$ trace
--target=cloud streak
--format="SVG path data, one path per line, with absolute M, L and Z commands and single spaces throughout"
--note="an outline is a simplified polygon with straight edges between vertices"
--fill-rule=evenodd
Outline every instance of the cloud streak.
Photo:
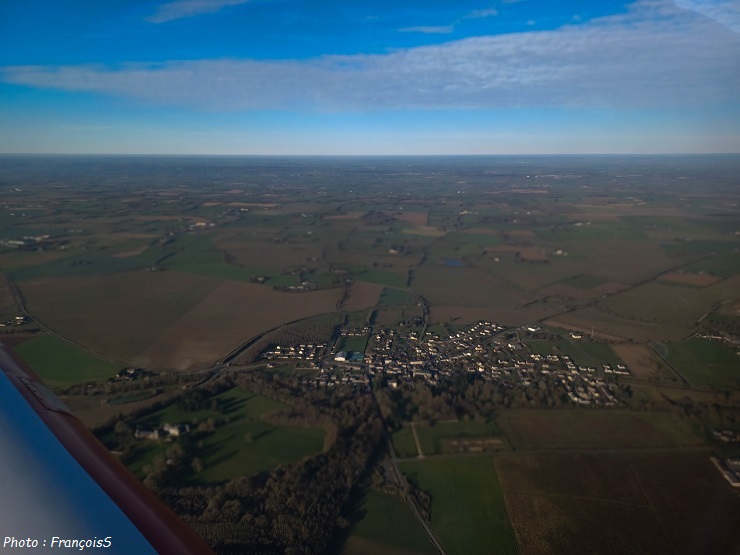
M 153 23 L 163 23 L 179 19 L 187 18 L 205 14 L 215 13 L 226 7 L 244 4 L 251 0 L 177 0 L 160 5 L 154 14 L 146 18 L 146 21 Z
M 454 31 L 454 25 L 446 25 L 444 26 L 416 26 L 406 27 L 398 29 L 399 32 L 406 32 L 430 34 L 448 34 Z
M 676 5 L 687 10 L 691 10 L 704 15 L 724 25 L 729 29 L 736 33 L 740 33 L 740 3 L 735 0 L 675 0 Z
M 497 16 L 499 14 L 498 10 L 492 8 L 489 9 L 483 9 L 475 10 L 463 17 L 466 18 L 484 18 Z
M 149 103 L 186 106 L 208 111 L 279 109 L 322 111 L 360 111 L 417 109 L 486 109 L 556 107 L 561 108 L 636 108 L 702 106 L 736 101 L 740 94 L 740 37 L 713 21 L 660 0 L 647 0 L 634 4 L 629 12 L 555 30 L 470 38 L 437 45 L 394 51 L 381 55 L 325 56 L 307 60 L 270 61 L 230 59 L 131 64 L 113 67 L 88 65 L 54 67 L 20 66 L 0 68 L 0 78 L 6 82 L 33 87 L 92 92 L 136 98 Z

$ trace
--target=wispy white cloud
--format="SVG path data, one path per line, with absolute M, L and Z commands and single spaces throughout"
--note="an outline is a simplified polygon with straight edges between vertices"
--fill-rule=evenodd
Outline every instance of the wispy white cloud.
M 146 18 L 146 21 L 153 23 L 163 23 L 179 19 L 217 12 L 226 7 L 248 3 L 251 0 L 177 0 L 160 5 L 154 14 Z
M 694 11 L 710 18 L 724 25 L 736 33 L 740 33 L 740 3 L 736 0 L 675 0 L 676 5 L 682 8 Z
M 152 103 L 187 106 L 212 111 L 279 109 L 330 111 L 363 111 L 397 109 L 493 109 L 519 107 L 624 108 L 710 106 L 740 99 L 740 37 L 712 20 L 677 7 L 669 0 L 645 0 L 635 3 L 628 12 L 554 30 L 470 38 L 437 45 L 398 50 L 381 55 L 326 56 L 305 60 L 238 60 L 230 59 L 127 64 L 114 67 L 88 65 L 55 67 L 21 66 L 0 68 L 0 80 L 32 87 L 94 92 L 135 98 Z
M 446 25 L 444 26 L 414 26 L 406 27 L 398 29 L 399 32 L 421 33 L 428 34 L 448 34 L 454 31 L 454 25 Z
M 464 18 L 480 18 L 493 17 L 498 15 L 499 11 L 493 8 L 483 9 L 475 10 L 467 14 Z

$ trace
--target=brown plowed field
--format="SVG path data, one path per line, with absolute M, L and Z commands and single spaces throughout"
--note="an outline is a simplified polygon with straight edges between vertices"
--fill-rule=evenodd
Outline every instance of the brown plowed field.
M 372 307 L 376 305 L 384 288 L 381 284 L 377 284 L 357 281 L 349 287 L 347 296 L 343 304 L 342 309 L 349 311 L 358 310 Z
M 613 453 L 498 455 L 494 460 L 521 553 L 740 553 L 740 537 L 736 532 L 736 524 L 740 519 L 740 496 L 723 479 L 709 460 L 709 450 L 629 454 Z
M 482 320 L 492 322 L 496 321 L 497 311 L 491 308 L 473 307 L 445 306 L 432 307 L 430 316 L 433 322 L 445 323 L 464 324 L 476 323 Z
M 287 322 L 315 315 L 333 312 L 341 292 L 340 288 L 302 293 L 279 292 L 256 284 L 227 281 L 223 283 L 159 337 L 154 344 L 138 357 L 136 362 L 145 367 L 183 370 L 207 367 L 243 342 L 266 330 Z
M 594 327 L 594 336 L 608 340 L 631 339 L 642 342 L 665 340 L 672 341 L 680 340 L 691 334 L 691 327 L 687 325 L 682 326 L 678 323 L 665 322 L 649 322 L 619 317 L 596 309 L 592 307 L 586 307 L 566 314 L 560 315 L 550 324 L 568 329 L 590 333 Z
M 670 372 L 651 349 L 645 345 L 625 344 L 612 345 L 612 348 L 620 359 L 624 362 L 632 375 L 640 379 L 654 379 L 664 377 Z
M 623 290 L 627 288 L 628 286 L 622 283 L 616 282 L 607 282 L 591 289 L 594 292 L 600 294 L 613 294 Z
M 96 277 L 58 277 L 34 279 L 19 284 L 30 312 L 53 330 L 63 336 L 97 351 L 130 361 L 146 349 L 182 317 L 215 289 L 219 283 L 217 279 L 175 272 L 156 272 L 137 271 Z
M 405 213 L 396 215 L 396 219 L 410 223 L 415 226 L 420 227 L 426 227 L 428 219 L 428 212 L 407 212 Z
M 702 273 L 669 272 L 660 276 L 659 280 L 670 282 L 700 287 L 705 287 L 721 281 L 721 278 L 710 274 Z

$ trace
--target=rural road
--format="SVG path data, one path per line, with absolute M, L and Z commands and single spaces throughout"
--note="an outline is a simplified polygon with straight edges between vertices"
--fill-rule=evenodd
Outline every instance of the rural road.
M 440 555 L 447 555 L 444 548 L 430 527 L 428 522 L 424 519 L 419 510 L 414 499 L 410 496 L 406 494 L 405 499 L 411 508 L 414 515 L 421 525 L 433 545 Z M 397 486 L 406 491 L 409 489 L 407 480 L 398 467 L 396 454 L 390 437 L 388 434 L 387 439 L 387 443 L 390 456 L 391 467 L 394 475 Z M 372 393 L 377 407 L 378 403 L 376 393 Z
M 414 515 L 422 526 L 428 537 L 431 542 L 440 555 L 446 555 L 446 551 L 430 527 L 428 522 L 424 519 L 419 510 L 414 499 L 410 496 L 406 494 L 405 498 Z M 391 456 L 392 467 L 395 474 L 398 485 L 405 489 L 404 486 L 408 486 L 406 479 L 397 466 L 397 460 L 393 446 L 389 437 L 388 439 L 388 445 Z
M 424 458 L 424 456 L 416 430 L 415 423 L 412 421 L 410 425 L 416 446 L 418 454 L 418 458 Z

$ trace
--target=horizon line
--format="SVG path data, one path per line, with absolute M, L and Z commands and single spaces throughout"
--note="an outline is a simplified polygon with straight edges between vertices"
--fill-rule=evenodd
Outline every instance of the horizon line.
M 605 152 L 601 153 L 586 152 L 582 153 L 478 153 L 472 154 L 450 153 L 402 153 L 398 154 L 390 153 L 345 154 L 329 153 L 313 154 L 299 153 L 254 153 L 250 154 L 218 153 L 66 153 L 44 152 L 0 152 L 0 156 L 62 156 L 77 157 L 81 156 L 92 157 L 123 157 L 127 156 L 134 157 L 306 157 L 321 157 L 342 158 L 361 157 L 365 158 L 378 157 L 475 157 L 520 156 L 735 156 L 740 155 L 740 151 L 736 152 L 677 152 L 673 153 L 659 152 L 635 153 L 628 152 L 624 153 Z

